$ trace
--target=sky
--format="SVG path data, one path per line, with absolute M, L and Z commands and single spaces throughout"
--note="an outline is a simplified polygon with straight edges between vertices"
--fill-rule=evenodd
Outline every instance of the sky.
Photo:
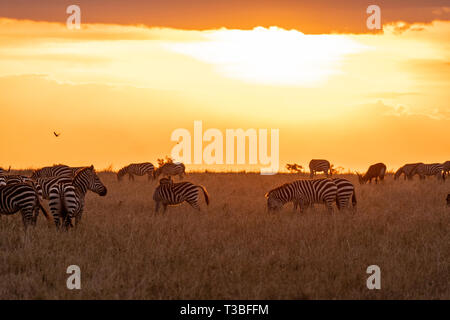
M 382 30 L 367 30 L 367 1 L 277 1 L 170 1 L 127 1 L 126 7 L 118 1 L 0 1 L 0 102 L 2 118 L 0 145 L 0 167 L 31 168 L 60 163 L 76 166 L 93 164 L 100 169 L 111 166 L 116 169 L 131 162 L 153 161 L 170 154 L 176 143 L 170 139 L 175 129 L 185 128 L 194 135 L 194 121 L 202 121 L 204 131 L 211 127 L 225 133 L 227 129 L 278 129 L 280 167 L 295 162 L 306 167 L 311 158 L 325 158 L 335 165 L 354 170 L 364 170 L 371 164 L 382 161 L 392 170 L 407 162 L 442 162 L 450 159 L 450 7 L 446 1 L 378 1 L 381 11 Z M 81 9 L 81 30 L 72 30 L 66 27 L 66 6 L 77 3 Z M 240 165 L 188 165 L 187 169 L 238 170 Z M 54 131 L 62 134 L 58 138 L 53 135 Z

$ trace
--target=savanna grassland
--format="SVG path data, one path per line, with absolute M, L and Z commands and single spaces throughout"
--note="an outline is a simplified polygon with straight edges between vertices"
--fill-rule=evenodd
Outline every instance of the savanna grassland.
M 82 225 L 75 230 L 60 232 L 49 226 L 41 215 L 36 228 L 30 230 L 25 242 L 20 214 L 0 218 L 0 299 L 450 299 L 450 209 L 445 206 L 445 197 L 450 190 L 450 182 L 443 183 L 431 178 L 426 181 L 395 181 L 389 175 L 384 183 L 360 186 L 355 176 L 347 176 L 357 185 L 358 213 L 336 211 L 330 216 L 321 205 L 304 213 L 293 212 L 292 203 L 276 214 L 267 214 L 264 194 L 275 186 L 296 179 L 297 175 L 280 174 L 273 176 L 262 176 L 258 174 L 206 173 L 189 173 L 185 180 L 204 185 L 210 194 L 211 202 L 207 208 L 202 198 L 203 212 L 197 212 L 186 204 L 169 208 L 166 214 L 155 214 L 152 195 L 157 182 L 148 182 L 145 177 L 119 183 L 113 173 L 99 173 L 108 190 L 106 198 L 88 193 Z M 81 290 L 68 290 L 66 286 L 66 268 L 73 263 L 81 268 Z M 381 290 L 368 290 L 366 286 L 366 267 L 374 264 L 381 268 Z

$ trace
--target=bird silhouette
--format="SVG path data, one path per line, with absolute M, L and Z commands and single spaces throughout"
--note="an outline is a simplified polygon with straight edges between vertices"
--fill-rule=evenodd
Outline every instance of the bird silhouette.
M 59 137 L 60 135 L 60 133 L 53 132 L 53 134 L 56 136 L 54 137 Z

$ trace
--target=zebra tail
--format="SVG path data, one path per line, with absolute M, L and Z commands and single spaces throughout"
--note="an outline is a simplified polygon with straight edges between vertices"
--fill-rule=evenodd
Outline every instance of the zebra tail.
M 206 204 L 209 205 L 209 196 L 207 191 L 205 187 L 201 186 L 199 186 L 202 190 L 204 195 Z
M 354 189 L 352 196 L 352 204 L 354 208 L 357 204 L 357 202 L 355 190 Z

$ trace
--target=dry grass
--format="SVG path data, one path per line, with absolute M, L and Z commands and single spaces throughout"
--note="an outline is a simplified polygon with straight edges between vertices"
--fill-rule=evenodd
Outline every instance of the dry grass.
M 265 210 L 265 191 L 297 177 L 292 175 L 261 176 L 257 174 L 190 174 L 186 179 L 206 186 L 211 196 L 211 205 L 200 214 L 185 205 L 169 208 L 167 214 L 154 214 L 152 196 L 156 183 L 148 183 L 144 176 L 133 183 L 126 181 L 119 184 L 112 173 L 105 173 L 100 176 L 108 188 L 108 194 L 105 199 L 89 193 L 82 227 L 66 233 L 47 228 L 45 220 L 41 218 L 36 228 L 29 233 L 29 241 L 25 242 L 19 214 L 0 218 L 0 299 L 274 299 L 450 299 L 450 209 L 445 207 L 445 197 L 450 189 L 448 180 L 445 185 L 434 180 L 406 182 L 402 180 L 394 182 L 390 176 L 384 184 L 357 186 L 358 213 L 341 212 L 328 215 L 321 205 L 304 214 L 293 213 L 291 204 L 275 215 L 268 215 Z M 80 265 L 82 275 L 82 289 L 70 291 L 66 287 L 66 268 L 72 264 Z M 372 264 L 380 265 L 382 284 L 381 290 L 367 290 L 366 285 L 366 267 Z M 356 177 L 350 177 L 356 184 Z

